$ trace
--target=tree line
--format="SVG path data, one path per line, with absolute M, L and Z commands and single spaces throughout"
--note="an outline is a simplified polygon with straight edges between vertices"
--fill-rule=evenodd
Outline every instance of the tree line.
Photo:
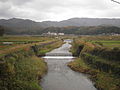
M 4 27 L 0 26 L 0 36 L 3 36 L 4 32 Z
M 83 35 L 93 35 L 106 34 L 104 35 L 109 34 L 120 34 L 120 27 L 112 26 L 83 26 L 79 27 L 73 26 L 69 26 L 65 27 L 53 27 L 41 28 L 43 27 L 39 28 L 41 27 L 37 28 L 39 27 L 34 28 L 36 27 L 32 28 L 21 28 L 23 29 L 19 28 L 11 28 L 5 27 L 5 34 L 20 35 L 26 34 L 29 35 L 40 35 L 44 33 L 50 32 L 63 33 L 68 34 Z M 1 31 L 1 35 L 2 35 L 4 30 L 2 28 L 0 31 Z

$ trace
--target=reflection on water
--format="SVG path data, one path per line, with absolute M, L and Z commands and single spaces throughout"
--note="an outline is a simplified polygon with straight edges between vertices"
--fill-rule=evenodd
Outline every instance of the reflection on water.
M 68 66 L 67 68 L 67 63 L 73 60 L 72 54 L 69 51 L 69 50 L 71 46 L 70 43 L 69 45 L 70 40 L 66 40 L 64 45 L 59 48 L 52 51 L 46 54 L 45 58 L 44 56 L 46 63 L 47 61 L 48 67 L 48 71 L 47 76 L 46 74 L 44 78 L 43 78 L 41 83 L 43 90 L 96 90 L 91 81 L 84 75 L 83 74 L 72 71 Z M 56 54 L 56 52 L 58 56 L 55 56 L 54 53 Z M 70 56 L 64 56 L 64 54 L 67 55 L 67 54 Z M 59 55 L 60 53 L 60 57 Z M 52 55 L 54 56 L 51 56 Z

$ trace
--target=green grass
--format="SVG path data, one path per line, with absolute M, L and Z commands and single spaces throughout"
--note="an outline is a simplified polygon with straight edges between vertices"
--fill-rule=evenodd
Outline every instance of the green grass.
M 44 54 L 56 48 L 60 47 L 63 43 L 62 41 L 59 41 L 52 44 L 48 45 L 47 45 L 44 47 L 40 48 L 39 52 L 37 52 L 41 55 L 46 55 Z
M 70 64 L 76 67 L 76 68 L 80 68 L 81 67 L 85 69 L 88 69 L 88 67 L 84 62 L 82 59 L 78 58 L 76 59 L 70 63 L 69 62 L 69 66 Z
M 44 75 L 47 70 L 46 63 L 41 59 L 35 56 L 24 57 L 24 54 L 22 57 L 22 54 L 17 54 L 13 56 L 8 58 L 4 59 L 5 63 L 1 63 L 0 68 L 0 73 L 3 75 L 0 75 L 1 80 L 0 81 L 0 89 L 3 90 L 41 90 L 41 88 L 39 84 L 39 83 L 38 79 L 39 81 L 43 75 Z
M 18 36 L 6 36 L 4 37 L 0 37 L 0 50 L 2 50 L 6 49 L 20 45 L 29 44 L 43 42 L 56 40 L 54 38 L 50 37 L 39 37 L 25 36 L 20 36 L 22 37 Z M 8 45 L 4 45 L 3 42 L 11 42 L 14 44 Z
M 106 47 L 112 48 L 116 47 L 120 47 L 120 42 L 113 42 L 115 43 L 111 42 L 109 43 L 103 42 L 103 45 Z
M 37 76 L 41 76 L 45 73 L 46 69 L 47 69 L 45 64 L 43 60 L 35 56 L 27 58 L 26 58 L 23 60 L 19 60 L 16 64 L 15 62 L 15 67 L 17 72 L 16 77 L 21 78 L 19 79 L 25 80 L 34 81 L 35 80 L 36 81 L 37 80 Z M 25 77 L 26 76 L 28 77 Z
M 6 45 L 0 44 L 0 50 L 1 50 L 13 47 L 15 45 Z
M 90 40 L 97 41 L 101 40 L 110 41 L 108 40 L 112 41 L 110 40 L 115 41 L 120 41 L 120 36 L 114 36 L 108 35 L 110 36 L 105 35 L 107 36 L 82 36 L 78 38 L 81 38 L 81 40 L 85 40 L 89 41 L 87 40 L 92 41 Z
M 1 57 L 9 53 L 11 53 L 22 50 L 23 49 L 28 48 L 32 46 L 38 45 L 38 46 L 43 44 L 52 43 L 50 42 L 55 42 L 57 40 L 46 40 L 48 41 L 34 43 L 26 44 L 17 45 L 13 47 L 7 48 L 0 50 L 0 57 Z M 58 39 L 58 41 L 59 41 L 59 40 Z M 49 45 L 48 44 L 48 46 L 49 46 Z M 53 45 L 53 47 L 54 47 L 54 46 Z
M 104 90 L 119 90 L 120 78 L 118 78 L 115 76 L 109 73 L 101 72 L 99 72 L 96 76 L 96 80 L 95 80 L 97 88 L 102 88 Z
M 12 42 L 27 42 L 34 41 L 32 42 L 36 41 L 39 42 L 37 41 L 42 41 L 54 39 L 55 38 L 47 37 L 39 37 L 25 36 L 20 36 L 22 37 L 18 36 L 6 36 L 4 37 L 0 37 L 0 42 L 5 42 L 3 41 Z
M 38 53 L 42 55 L 43 55 L 50 51 L 50 49 L 41 49 Z
M 92 75 L 90 76 L 91 80 L 95 81 L 94 82 L 96 87 L 101 90 L 119 90 L 120 78 L 117 77 L 109 73 L 102 72 L 96 69 L 92 68 L 83 61 L 82 59 L 78 58 L 73 61 L 68 63 L 68 66 L 75 71 L 81 72 L 82 73 Z
M 24 60 L 21 60 L 15 64 L 16 71 L 16 75 L 15 77 L 16 81 L 22 82 L 20 83 L 25 87 L 21 87 L 24 89 L 22 90 L 27 90 L 25 89 L 30 90 L 28 89 L 33 90 L 41 90 L 41 88 L 39 84 L 38 79 L 42 79 L 41 78 L 45 73 L 47 69 L 46 65 L 43 60 L 35 56 L 29 58 L 25 58 Z
M 120 47 L 120 36 L 83 36 L 78 39 L 88 42 L 92 42 L 91 43 L 103 45 L 105 47 L 112 48 L 116 47 Z
M 101 44 L 105 47 L 113 48 L 116 47 L 120 47 L 120 41 L 114 41 L 110 40 L 108 41 L 102 40 L 98 41 L 100 40 L 96 41 L 89 41 L 96 44 Z
M 117 44 L 115 43 L 120 44 L 120 41 L 116 41 L 108 40 L 110 41 L 104 40 L 100 40 L 94 41 L 95 40 L 89 42 L 95 43 L 99 42 L 104 43 L 112 44 L 110 43 Z

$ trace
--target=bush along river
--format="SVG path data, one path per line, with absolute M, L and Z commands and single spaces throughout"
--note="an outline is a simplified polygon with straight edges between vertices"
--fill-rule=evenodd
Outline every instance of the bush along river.
M 81 73 L 76 72 L 71 70 L 67 65 L 68 62 L 73 61 L 74 57 L 72 55 L 69 51 L 69 50 L 71 46 L 69 43 L 72 41 L 70 40 L 65 40 L 65 44 L 64 44 L 59 48 L 55 49 L 52 51 L 48 53 L 47 52 L 45 57 L 43 57 L 47 63 L 48 65 L 48 71 L 46 75 L 42 78 L 41 85 L 43 90 L 96 90 L 96 89 L 93 84 L 92 81 L 89 80 L 87 76 Z

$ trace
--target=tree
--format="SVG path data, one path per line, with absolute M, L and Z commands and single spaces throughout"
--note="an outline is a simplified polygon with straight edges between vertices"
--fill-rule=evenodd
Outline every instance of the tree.
M 3 36 L 4 32 L 4 27 L 0 26 L 0 36 Z
M 110 0 L 116 3 L 120 4 L 120 2 L 115 0 Z

